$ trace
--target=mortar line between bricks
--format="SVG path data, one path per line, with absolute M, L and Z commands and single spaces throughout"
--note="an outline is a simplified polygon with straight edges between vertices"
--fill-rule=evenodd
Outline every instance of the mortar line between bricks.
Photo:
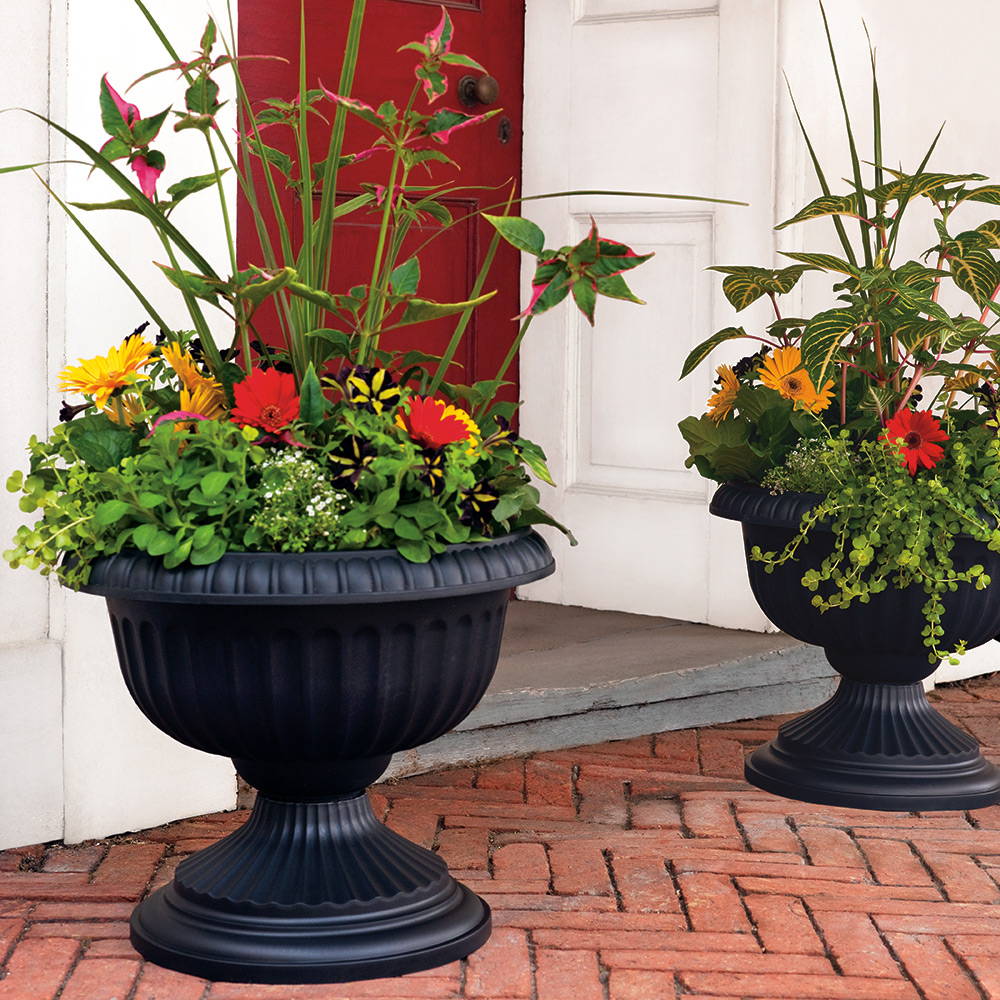
M 751 844 L 746 830 L 739 818 L 734 801 L 730 798 L 727 803 L 729 812 L 743 844 L 744 851 L 748 853 L 767 853 L 765 852 L 755 852 Z
M 752 934 L 758 945 L 762 953 L 767 953 L 767 949 L 762 937 L 760 934 L 755 921 L 746 900 L 746 891 L 737 884 L 738 880 L 734 876 L 729 876 L 729 880 L 740 902 L 751 930 Z
M 836 975 L 841 976 L 846 975 L 839 961 L 834 954 L 824 932 L 811 908 L 805 899 L 801 897 L 794 897 L 800 903 L 816 934 L 824 950 L 824 955 L 831 965 Z M 882 933 L 876 928 L 877 933 Z
M 610 993 L 610 968 L 604 963 L 601 950 L 597 949 L 595 953 L 596 962 L 598 966 L 599 980 L 602 990 L 602 1000 L 611 1000 Z
M 891 943 L 887 935 L 883 932 L 869 912 L 867 916 L 887 951 L 899 968 L 903 977 L 913 985 L 921 1000 L 931 1000 L 915 976 L 911 975 L 905 964 Z
M 911 842 L 907 842 L 911 852 L 916 858 L 927 874 L 934 886 L 941 896 L 943 901 L 952 902 L 944 884 L 933 869 L 928 863 L 919 849 Z
M 78 966 L 83 956 L 85 950 L 82 945 L 82 942 L 78 942 L 77 950 L 74 958 L 56 990 L 53 994 L 52 1000 L 59 1000 L 63 993 L 69 980 Z
M 618 883 L 613 863 L 613 851 L 609 848 L 604 848 L 601 852 L 605 865 L 614 897 L 616 902 L 616 908 L 618 912 L 624 912 L 625 907 Z
M 972 854 L 971 859 L 978 869 L 982 871 L 983 873 L 998 890 L 1000 890 L 1000 878 L 992 873 L 998 869 L 991 869 L 983 863 L 981 856 Z
M 571 797 L 575 815 L 579 817 L 581 812 L 582 796 L 579 789 L 578 784 L 580 773 L 580 768 L 579 764 L 573 764 L 570 771 L 571 781 Z
M 810 857 L 804 841 L 801 835 L 798 824 L 794 816 L 785 816 L 786 824 L 792 832 L 799 846 L 799 854 L 808 865 L 812 866 L 814 863 Z
M 631 780 L 625 780 L 622 785 L 623 797 L 623 802 L 625 810 L 625 821 L 623 829 L 628 830 L 634 829 L 632 802 L 632 784 Z
M 850 827 L 834 827 L 834 829 L 838 829 L 845 833 L 849 840 L 858 852 L 864 863 L 868 878 L 871 884 L 879 884 L 879 883 L 867 854 L 855 833 L 854 828 Z
M 145 970 L 145 963 L 140 963 L 135 977 L 131 987 L 122 998 L 122 1000 L 135 1000 L 138 989 Z
M 974 811 L 970 810 L 966 810 L 963 814 L 963 816 L 973 829 L 977 830 L 981 829 L 978 818 L 975 815 Z
M 538 969 L 537 960 L 537 947 L 534 938 L 532 929 L 528 929 L 526 933 L 531 989 L 531 995 L 530 1000 L 538 1000 L 538 994 L 537 973 Z
M 990 994 L 987 991 L 972 968 L 965 959 L 952 945 L 946 935 L 940 939 L 945 949 L 952 957 L 960 968 L 966 975 L 983 1000 L 991 1000 Z
M 664 861 L 665 868 L 670 878 L 680 907 L 681 913 L 685 921 L 687 931 L 691 933 L 694 929 L 693 923 L 688 908 L 687 901 L 681 889 L 677 872 L 674 864 L 671 859 L 667 858 Z
M 554 881 L 554 873 L 551 855 L 551 846 L 549 842 L 541 841 L 545 853 L 545 857 L 548 869 L 549 875 L 547 886 L 547 895 L 558 895 L 555 888 Z

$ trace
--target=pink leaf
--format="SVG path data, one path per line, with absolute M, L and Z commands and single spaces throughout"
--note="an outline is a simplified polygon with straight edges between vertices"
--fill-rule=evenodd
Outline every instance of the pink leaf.
M 451 134 L 456 131 L 478 123 L 497 112 L 488 112 L 484 114 L 470 117 L 442 130 L 429 133 L 431 137 L 442 144 L 448 144 Z M 442 111 L 447 111 L 451 109 L 442 109 Z M 457 115 L 461 112 L 455 112 Z
M 453 25 L 446 9 L 441 7 L 442 15 L 441 20 L 436 28 L 425 36 L 425 41 L 431 58 L 439 56 L 449 51 L 453 35 Z
M 151 166 L 143 155 L 138 155 L 131 161 L 131 167 L 138 177 L 140 187 L 144 195 L 151 200 L 155 197 L 157 182 L 164 169 Z
M 153 424 L 150 431 L 150 435 L 163 423 L 178 421 L 203 421 L 209 419 L 203 415 L 191 411 L 175 410 L 167 413 L 159 417 Z
M 111 85 L 108 80 L 107 73 L 102 80 L 118 110 L 129 127 L 133 126 L 137 121 L 141 120 L 141 115 L 137 106 L 125 101 Z

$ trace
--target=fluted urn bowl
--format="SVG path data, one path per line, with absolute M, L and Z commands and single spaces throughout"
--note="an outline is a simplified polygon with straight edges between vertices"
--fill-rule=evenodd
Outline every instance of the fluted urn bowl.
M 822 612 L 812 605 L 813 593 L 801 585 L 802 576 L 809 568 L 818 568 L 835 546 L 832 532 L 818 524 L 792 560 L 768 572 L 748 555 L 755 545 L 766 551 L 780 551 L 796 535 L 802 515 L 820 501 L 817 495 L 788 493 L 774 496 L 756 486 L 725 484 L 717 490 L 710 508 L 714 515 L 742 522 L 750 585 L 760 607 L 775 626 L 803 641 L 821 647 L 841 678 L 835 694 L 823 705 L 781 726 L 775 740 L 753 752 L 745 764 L 746 779 L 755 786 L 791 798 L 824 804 L 897 811 L 976 808 L 1000 802 L 1000 771 L 984 759 L 976 741 L 937 712 L 928 702 L 921 682 L 937 668 L 923 643 L 925 593 L 921 587 L 889 588 L 864 603 Z M 964 639 L 969 649 L 981 645 L 1000 634 L 1000 589 L 995 585 L 980 591 L 969 585 L 946 595 L 941 648 L 950 648 Z M 980 563 L 994 580 L 1000 580 L 1000 556 L 969 537 L 957 537 L 951 557 L 959 570 Z
M 287 984 L 343 981 L 403 974 L 454 961 L 481 946 L 491 933 L 487 903 L 452 878 L 439 857 L 391 831 L 374 816 L 365 789 L 385 771 L 393 753 L 427 743 L 459 724 L 477 704 L 494 675 L 511 588 L 552 573 L 555 564 L 543 539 L 531 530 L 491 541 L 453 546 L 424 565 L 409 563 L 392 550 L 297 554 L 229 553 L 212 566 L 165 571 L 160 561 L 131 552 L 97 562 L 85 591 L 106 597 L 122 673 L 136 704 L 157 727 L 187 746 L 233 758 L 238 773 L 259 791 L 251 817 L 238 831 L 180 863 L 173 881 L 139 904 L 132 917 L 131 942 L 144 957 L 171 969 L 216 980 Z

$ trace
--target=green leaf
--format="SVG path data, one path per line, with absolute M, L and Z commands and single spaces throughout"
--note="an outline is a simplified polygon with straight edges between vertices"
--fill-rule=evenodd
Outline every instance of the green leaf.
M 402 318 L 392 325 L 396 327 L 413 324 L 461 313 L 470 308 L 475 308 L 492 298 L 497 292 L 491 291 L 476 298 L 462 302 L 454 303 L 442 303 L 414 298 L 408 300 Z
M 525 218 L 514 216 L 496 216 L 483 213 L 483 218 L 493 226 L 507 242 L 516 248 L 537 257 L 541 255 L 544 249 L 545 241 L 544 233 L 536 224 Z
M 594 312 L 596 301 L 596 284 L 589 281 L 584 277 L 572 283 L 572 289 L 574 300 L 579 309 L 587 319 L 592 327 L 594 324 Z
M 610 298 L 628 301 L 638 304 L 645 304 L 645 302 L 634 294 L 621 274 L 615 274 L 597 278 L 596 289 L 598 294 Z
M 132 147 L 131 123 L 127 122 L 112 96 L 107 79 L 103 77 L 100 88 L 100 106 L 102 126 L 107 134 Z
M 827 216 L 854 216 L 858 214 L 858 198 L 856 194 L 846 195 L 823 195 L 811 202 L 792 217 L 776 226 L 775 230 L 781 230 L 799 222 Z
M 416 257 L 412 257 L 391 272 L 390 279 L 392 291 L 397 295 L 405 296 L 416 294 L 420 277 L 420 266 L 419 261 Z
M 136 546 L 142 550 L 147 550 L 149 545 L 157 535 L 159 531 L 157 525 L 150 523 L 145 523 L 135 528 L 133 532 L 133 540 Z
M 130 508 L 128 504 L 121 500 L 113 499 L 104 502 L 97 507 L 94 514 L 94 519 L 99 525 L 106 526 L 113 524 L 126 514 Z
M 294 296 L 303 298 L 331 312 L 336 312 L 346 308 L 350 309 L 355 300 L 348 296 L 331 294 L 297 281 L 289 281 L 286 286 L 288 292 Z
M 167 189 L 167 193 L 176 204 L 189 195 L 216 185 L 217 179 L 227 173 L 229 168 L 223 168 L 220 172 L 188 177 L 171 185 Z
M 416 563 L 426 563 L 431 559 L 432 552 L 427 542 L 422 540 L 419 541 L 401 538 L 396 541 L 396 547 L 400 554 L 409 561 Z
M 881 203 L 891 200 L 900 201 L 904 199 L 908 200 L 920 196 L 932 196 L 939 189 L 950 184 L 955 184 L 969 180 L 984 180 L 986 175 L 974 174 L 922 173 L 911 175 L 886 169 L 893 175 L 895 179 L 875 188 L 871 193 L 874 199 Z
M 1000 280 L 1000 269 L 989 250 L 969 250 L 961 257 L 953 256 L 948 261 L 955 284 L 969 295 L 981 308 L 992 299 L 996 288 Z
M 133 432 L 116 424 L 102 414 L 96 414 L 81 419 L 77 419 L 67 426 L 67 436 L 71 446 L 83 461 L 98 470 L 103 470 L 117 466 L 121 460 L 135 451 L 136 438 Z
M 723 291 L 727 298 L 737 311 L 741 311 L 765 294 L 784 294 L 791 290 L 805 271 L 815 269 L 813 264 L 797 264 L 781 269 L 774 270 L 752 266 L 713 266 L 708 269 L 727 275 L 723 281 Z
M 717 332 L 697 346 L 690 352 L 683 365 L 680 377 L 682 379 L 686 377 L 719 345 L 731 340 L 746 337 L 746 331 L 741 327 L 729 327 Z
M 971 201 L 984 203 L 994 205 L 1000 205 L 1000 185 L 993 184 L 972 189 L 965 192 L 956 199 L 956 205 L 964 201 Z
M 310 362 L 302 379 L 300 387 L 300 419 L 309 426 L 315 427 L 323 420 L 326 410 L 326 402 L 319 379 L 312 362 Z
M 549 485 L 556 485 L 548 468 L 544 452 L 538 445 L 521 438 L 518 443 L 518 453 L 530 470 L 536 477 Z
M 707 414 L 700 417 L 689 417 L 679 423 L 679 428 L 690 449 L 690 457 L 685 461 L 686 466 L 696 465 L 700 473 L 708 478 L 723 482 L 730 480 L 753 482 L 767 463 L 749 447 L 748 440 L 750 426 L 748 421 L 741 419 L 721 421 L 718 425 Z
M 135 147 L 143 147 L 154 141 L 169 113 L 169 107 L 157 115 L 140 119 L 132 128 L 132 140 Z
M 138 502 L 142 508 L 153 508 L 166 502 L 166 497 L 159 493 L 148 491 L 139 492 Z
M 217 299 L 219 292 L 219 282 L 205 276 L 181 269 L 176 269 L 163 264 L 156 263 L 173 286 L 196 297 L 213 302 Z
M 832 309 L 817 314 L 810 320 L 803 332 L 800 344 L 803 362 L 815 386 L 820 387 L 825 384 L 831 364 L 845 336 L 857 326 L 857 319 L 852 311 L 845 309 Z
M 188 110 L 197 115 L 213 115 L 218 107 L 217 99 L 219 94 L 219 86 L 207 74 L 196 78 L 187 89 L 185 93 L 185 104 Z
M 795 252 L 779 251 L 780 254 L 805 264 L 825 270 L 833 271 L 856 277 L 858 273 L 858 268 L 831 254 L 807 252 Z
M 222 491 L 230 482 L 232 478 L 232 474 L 221 470 L 213 470 L 202 477 L 200 483 L 200 487 L 204 495 L 210 499 L 219 495 Z
M 297 272 L 291 267 L 284 267 L 276 274 L 270 275 L 262 270 L 257 272 L 260 280 L 255 280 L 237 289 L 237 296 L 250 302 L 256 307 L 273 294 L 289 284 L 297 276 Z

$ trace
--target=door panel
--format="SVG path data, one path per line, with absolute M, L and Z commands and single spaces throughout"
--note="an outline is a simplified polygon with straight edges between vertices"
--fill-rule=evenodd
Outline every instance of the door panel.
M 572 549 L 556 535 L 558 573 L 524 590 L 533 599 L 755 628 L 765 623 L 748 592 L 738 525 L 713 521 L 706 510 L 711 485 L 683 466 L 687 451 L 676 425 L 686 414 L 703 411 L 713 377 L 708 366 L 678 383 L 682 361 L 694 346 L 733 318 L 707 265 L 771 259 L 776 0 L 577 0 L 560 3 L 529 0 L 526 16 L 525 192 L 590 188 L 689 193 L 748 200 L 754 208 L 592 196 L 530 204 L 529 212 L 555 245 L 577 241 L 594 215 L 602 232 L 656 257 L 629 275 L 629 283 L 648 306 L 599 300 L 594 331 L 571 309 L 544 315 L 533 325 L 521 356 L 524 434 L 545 446 L 559 487 L 543 500 L 581 541 Z
M 445 301 L 466 298 L 493 231 L 486 223 L 464 217 L 507 197 L 511 183 L 520 183 L 524 8 L 520 1 L 485 4 L 480 0 L 451 0 L 445 4 L 455 23 L 455 48 L 476 58 L 500 82 L 502 113 L 487 123 L 457 132 L 443 150 L 462 166 L 459 172 L 437 164 L 431 179 L 415 183 L 448 183 L 496 188 L 494 192 L 463 192 L 447 203 L 458 223 L 420 252 L 422 275 L 420 295 Z M 414 54 L 395 52 L 403 43 L 421 39 L 438 22 L 441 4 L 436 0 L 368 0 L 354 95 L 375 105 L 388 98 L 404 105 L 413 85 Z M 297 91 L 298 0 L 240 0 L 240 52 L 281 55 L 289 62 L 251 61 L 243 65 L 251 97 L 291 96 Z M 465 350 L 450 374 L 454 382 L 493 377 L 517 329 L 511 319 L 519 310 L 519 263 L 517 253 L 504 244 L 497 255 L 488 289 L 497 289 L 496 297 L 476 312 L 466 336 Z M 352 5 L 349 0 L 306 0 L 310 87 L 318 80 L 335 89 Z M 370 279 L 370 264 L 376 241 L 377 215 L 361 211 L 336 224 L 334 292 Z M 382 345 L 407 344 L 435 354 L 444 349 L 455 321 L 443 320 L 385 338 Z M 386 183 L 389 156 L 378 152 L 362 164 L 341 171 L 339 183 L 343 198 L 359 192 L 363 183 Z M 240 215 L 239 239 L 242 262 L 260 263 L 261 253 L 245 205 Z M 370 147 L 375 134 L 365 123 L 349 118 L 344 152 L 357 152 Z M 449 92 L 432 107 L 462 108 L 454 88 L 465 70 L 451 68 Z M 317 159 L 325 155 L 328 130 L 320 121 L 311 145 Z M 286 138 L 273 129 L 264 136 L 267 142 L 291 152 Z M 431 232 L 412 231 L 406 247 L 415 251 Z M 284 192 L 286 209 L 294 219 L 299 217 L 292 192 Z M 503 136 L 498 125 L 503 118 L 509 123 Z M 507 398 L 516 398 L 516 387 L 507 391 Z

